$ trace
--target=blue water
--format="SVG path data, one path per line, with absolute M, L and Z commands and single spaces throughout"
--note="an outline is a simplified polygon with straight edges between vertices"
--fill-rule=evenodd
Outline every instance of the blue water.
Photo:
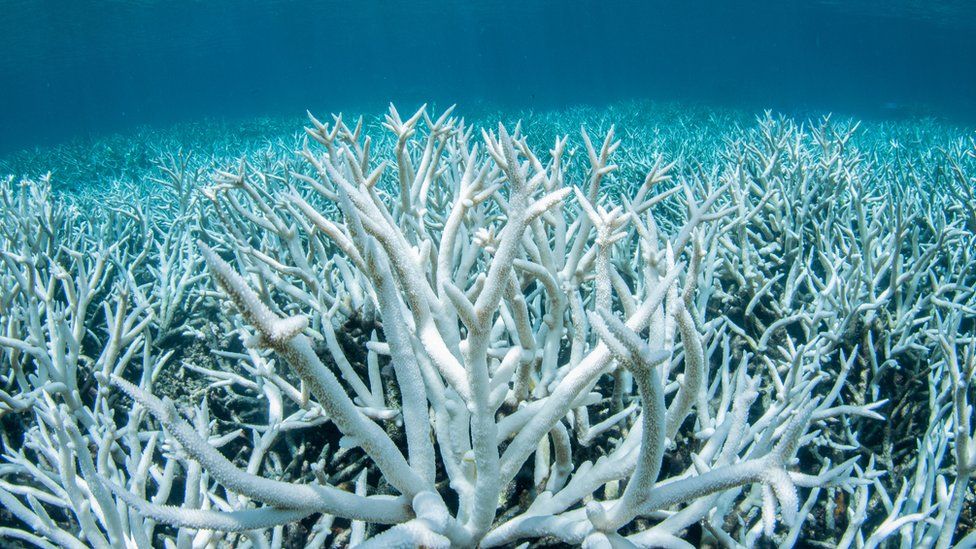
M 548 108 L 580 103 L 599 104 L 624 99 L 666 99 L 801 112 L 831 111 L 863 117 L 934 116 L 969 124 L 976 119 L 976 1 L 783 1 L 775 2 L 606 0 L 602 1 L 423 1 L 299 2 L 283 0 L 247 1 L 7 1 L 0 6 L 0 152 L 151 125 L 163 125 L 205 117 L 240 117 L 381 107 L 387 102 L 437 102 L 524 108 Z

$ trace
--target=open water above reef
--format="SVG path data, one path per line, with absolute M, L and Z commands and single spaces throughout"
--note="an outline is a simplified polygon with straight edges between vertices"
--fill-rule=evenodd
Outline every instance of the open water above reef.
M 789 112 L 837 112 L 861 118 L 935 116 L 970 125 L 976 116 L 976 4 L 964 1 L 788 0 L 781 2 L 672 2 L 627 0 L 525 1 L 298 2 L 289 0 L 188 2 L 138 1 L 65 2 L 38 0 L 5 1 L 0 18 L 0 154 L 36 145 L 59 143 L 76 137 L 211 117 L 233 118 L 357 109 L 378 112 L 387 101 L 459 103 L 468 110 L 485 103 L 511 109 L 559 108 L 578 103 L 600 105 L 624 99 L 702 101 L 722 107 L 772 108 Z

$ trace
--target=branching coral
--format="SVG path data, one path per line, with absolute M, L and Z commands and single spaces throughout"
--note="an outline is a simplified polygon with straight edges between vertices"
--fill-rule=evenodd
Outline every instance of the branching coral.
M 787 546 L 801 539 L 841 546 L 874 546 L 897 535 L 907 545 L 966 546 L 966 501 L 976 469 L 972 408 L 974 281 L 966 186 L 973 170 L 972 152 L 962 140 L 940 152 L 859 138 L 855 128 L 827 120 L 809 127 L 768 115 L 722 144 L 683 125 L 677 143 L 648 132 L 660 155 L 629 151 L 621 168 L 615 129 L 596 141 L 583 129 L 576 144 L 545 116 L 526 121 L 554 140 L 544 155 L 518 124 L 479 132 L 448 110 L 435 118 L 424 107 L 406 119 L 392 107 L 382 124 L 312 121 L 299 158 L 274 148 L 214 172 L 213 185 L 190 193 L 202 171 L 181 153 L 165 164 L 164 214 L 148 214 L 142 189 L 122 187 L 106 215 L 83 214 L 75 201 L 51 198 L 47 180 L 4 186 L 1 355 L 5 383 L 0 401 L 5 419 L 22 418 L 23 434 L 4 424 L 0 501 L 24 527 L 5 526 L 0 537 L 67 546 L 234 543 L 258 545 L 347 543 L 380 546 L 500 546 L 545 539 L 594 547 L 686 547 L 707 543 L 753 546 L 764 536 Z M 159 383 L 177 361 L 186 379 L 203 380 L 204 401 Z M 937 197 L 920 185 L 932 164 L 950 166 Z M 916 421 L 901 429 L 885 416 Z

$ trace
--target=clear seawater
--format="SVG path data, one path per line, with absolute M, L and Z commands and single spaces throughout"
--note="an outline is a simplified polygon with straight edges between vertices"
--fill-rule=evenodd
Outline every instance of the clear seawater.
M 674 100 L 802 114 L 832 112 L 863 118 L 935 117 L 971 127 L 976 118 L 976 2 L 969 0 L 908 0 L 660 1 L 652 0 L 320 1 L 4 0 L 0 6 L 0 154 L 85 137 L 207 118 L 233 119 L 354 109 L 380 111 L 387 102 L 457 104 L 462 108 L 542 109 L 584 104 L 599 106 L 626 99 Z

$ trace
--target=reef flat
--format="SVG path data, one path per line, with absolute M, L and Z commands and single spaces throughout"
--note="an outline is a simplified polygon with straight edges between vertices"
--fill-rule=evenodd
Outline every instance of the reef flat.
M 45 547 L 150 547 L 499 546 L 565 544 L 598 547 L 806 546 L 811 547 L 976 547 L 976 429 L 973 424 L 976 365 L 976 146 L 972 131 L 931 119 L 861 122 L 838 117 L 803 118 L 666 103 L 624 103 L 612 106 L 518 113 L 422 107 L 409 112 L 189 124 L 17 153 L 1 159 L 0 285 L 0 541 Z

